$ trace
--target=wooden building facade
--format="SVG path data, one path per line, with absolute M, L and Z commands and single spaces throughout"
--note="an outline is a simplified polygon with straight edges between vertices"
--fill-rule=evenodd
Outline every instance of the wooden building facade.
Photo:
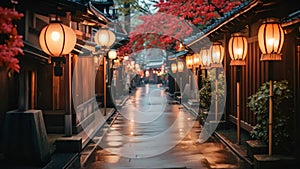
M 4 70 L 0 69 L 0 93 L 1 97 L 0 108 L 0 134 L 1 134 L 5 118 L 6 112 L 17 109 L 22 110 L 39 109 L 43 112 L 46 128 L 48 133 L 64 133 L 65 114 L 67 105 L 72 103 L 72 123 L 73 133 L 79 133 L 82 129 L 81 124 L 90 122 L 93 117 L 94 110 L 100 108 L 102 100 L 95 101 L 96 95 L 103 95 L 103 84 L 106 83 L 103 79 L 104 70 L 101 61 L 95 62 L 95 57 L 100 55 L 96 53 L 96 44 L 93 39 L 93 37 L 97 30 L 112 21 L 104 17 L 96 16 L 95 9 L 91 11 L 91 4 L 81 2 L 81 1 L 39 1 L 34 0 L 26 1 L 20 0 L 15 9 L 24 14 L 23 18 L 17 22 L 18 33 L 23 36 L 24 48 L 23 47 L 24 55 L 17 56 L 20 62 L 20 73 L 16 72 L 12 74 Z M 55 14 L 60 17 L 63 24 L 68 25 L 75 31 L 77 39 L 75 47 L 67 57 L 71 57 L 70 68 L 74 86 L 71 95 L 75 97 L 76 103 L 72 101 L 69 103 L 66 100 L 69 91 L 66 87 L 66 64 L 61 63 L 62 72 L 62 76 L 55 76 L 55 67 L 56 63 L 50 60 L 48 55 L 42 51 L 39 45 L 39 34 L 43 27 L 49 24 L 51 14 Z M 6 6 L 11 7 L 10 1 L 6 1 Z
M 236 76 L 236 67 L 230 65 L 231 59 L 228 50 L 228 43 L 230 38 L 233 33 L 241 33 L 247 38 L 248 44 L 248 52 L 246 58 L 246 65 L 242 67 L 241 74 L 240 99 L 241 121 L 241 127 L 246 131 L 250 132 L 256 124 L 256 118 L 254 113 L 250 111 L 247 105 L 249 96 L 253 95 L 263 83 L 268 82 L 270 73 L 274 81 L 287 80 L 289 84 L 289 88 L 293 91 L 293 108 L 294 112 L 285 112 L 290 118 L 289 125 L 291 134 L 293 139 L 292 144 L 297 148 L 297 133 L 300 128 L 299 124 L 300 120 L 299 116 L 300 110 L 299 104 L 300 102 L 300 85 L 299 81 L 300 75 L 300 50 L 300 2 L 289 0 L 288 1 L 278 0 L 248 0 L 228 14 L 221 18 L 214 24 L 205 30 L 201 36 L 196 39 L 189 42 L 186 46 L 193 48 L 203 45 L 205 38 L 209 38 L 210 42 L 218 41 L 222 42 L 225 52 L 223 63 L 227 86 L 226 105 L 223 118 L 228 122 L 235 124 L 237 123 L 237 117 Z M 261 54 L 258 42 L 258 30 L 260 25 L 268 18 L 278 18 L 284 31 L 284 42 L 282 50 L 282 60 L 278 61 L 274 61 L 271 69 L 269 69 L 269 62 L 260 60 Z

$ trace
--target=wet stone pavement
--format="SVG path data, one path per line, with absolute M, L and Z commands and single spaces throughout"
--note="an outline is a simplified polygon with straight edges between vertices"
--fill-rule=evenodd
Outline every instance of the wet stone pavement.
M 206 141 L 201 143 L 198 141 L 202 128 L 196 120 L 194 116 L 190 113 L 182 106 L 178 104 L 174 104 L 174 101 L 170 99 L 164 91 L 164 88 L 158 85 L 147 85 L 144 87 L 139 87 L 131 95 L 123 107 L 118 110 L 119 115 L 103 137 L 100 143 L 82 168 L 83 169 L 125 169 L 143 168 L 147 169 L 156 168 L 171 168 L 175 169 L 180 168 L 202 169 L 219 168 L 245 168 L 245 163 L 228 148 L 216 138 L 212 136 Z

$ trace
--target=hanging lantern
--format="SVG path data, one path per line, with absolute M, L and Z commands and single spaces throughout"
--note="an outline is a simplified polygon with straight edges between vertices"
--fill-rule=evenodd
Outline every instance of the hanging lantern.
M 208 49 L 202 49 L 199 54 L 201 67 L 202 69 L 206 69 L 210 68 L 211 64 L 211 59 L 210 50 Z
M 197 67 L 200 65 L 200 59 L 198 54 L 194 54 L 192 55 L 193 57 L 193 65 Z
M 228 48 L 229 54 L 231 58 L 230 66 L 231 65 L 245 65 L 245 60 L 247 53 L 248 47 L 248 43 L 246 37 L 245 37 L 238 33 L 234 33 L 229 40 L 228 44 Z
M 129 60 L 129 56 L 125 55 L 124 58 L 125 61 Z
M 171 66 L 171 70 L 174 75 L 177 71 L 177 64 L 176 63 L 172 63 Z
M 191 69 L 193 64 L 193 60 L 191 55 L 187 55 L 189 56 L 186 56 L 186 65 L 188 69 Z
M 149 77 L 150 75 L 149 71 L 147 69 L 145 73 L 146 77 Z
M 115 42 L 116 38 L 114 33 L 107 28 L 103 28 L 99 29 L 95 35 L 94 39 L 96 43 L 97 44 L 102 48 L 105 50 L 109 49 L 111 45 Z
M 121 64 L 119 59 L 117 59 L 113 61 L 115 63 L 113 64 L 115 68 L 119 67 L 120 65 Z
M 58 57 L 59 56 L 65 55 L 71 52 L 75 46 L 76 42 L 76 35 L 74 31 L 69 27 L 65 25 L 58 21 L 56 21 L 49 24 L 42 29 L 39 36 L 39 43 L 42 50 L 49 55 L 52 56 Z
M 211 60 L 212 62 L 211 67 L 222 67 L 222 63 L 224 55 L 224 49 L 221 42 L 214 42 L 210 48 L 211 56 Z
M 260 27 L 258 33 L 258 41 L 260 49 L 262 53 L 260 60 L 264 61 L 267 60 L 281 60 L 281 50 L 283 45 L 284 39 L 284 33 L 282 28 L 278 21 L 274 19 L 269 19 L 264 22 Z
M 112 49 L 108 52 L 108 55 L 109 59 L 113 59 L 117 58 L 117 54 L 116 50 Z
M 183 72 L 184 68 L 184 62 L 180 60 L 178 60 L 177 65 L 177 71 L 179 72 Z

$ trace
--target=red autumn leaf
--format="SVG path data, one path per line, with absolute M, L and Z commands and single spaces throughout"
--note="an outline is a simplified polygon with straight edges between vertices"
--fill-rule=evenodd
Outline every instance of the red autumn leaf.
M 146 48 L 148 46 L 143 46 L 145 41 L 147 41 L 147 45 L 151 46 L 155 46 L 163 48 L 175 48 L 178 46 L 176 42 L 181 41 L 185 38 L 189 36 L 193 33 L 193 29 L 198 28 L 204 28 L 212 22 L 212 20 L 216 19 L 220 17 L 225 13 L 231 10 L 245 0 L 169 0 L 165 2 L 164 0 L 160 0 L 155 6 L 159 9 L 157 14 L 151 15 L 147 15 L 139 17 L 143 22 L 143 23 L 135 27 L 129 36 L 131 41 L 136 42 L 138 38 L 144 38 L 143 42 L 137 43 L 130 43 L 126 44 L 132 49 L 132 52 Z M 151 34 L 151 36 L 140 36 L 144 34 Z M 133 44 L 133 46 L 129 46 Z
M 22 39 L 22 36 L 18 35 L 16 29 L 15 25 L 13 23 L 14 20 L 18 20 L 22 18 L 23 14 L 18 12 L 14 9 L 2 7 L 0 5 L 0 35 L 5 38 L 0 43 L 0 67 L 3 67 L 11 71 L 14 71 L 19 72 L 20 68 L 19 64 L 19 60 L 15 57 L 18 55 L 23 53 L 22 47 L 24 46 Z

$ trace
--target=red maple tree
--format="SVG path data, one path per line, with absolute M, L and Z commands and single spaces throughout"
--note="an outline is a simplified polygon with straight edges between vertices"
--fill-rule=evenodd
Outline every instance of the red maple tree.
M 179 47 L 173 42 L 178 42 L 184 39 L 185 37 L 193 32 L 193 29 L 191 24 L 182 18 L 173 16 L 166 13 L 157 13 L 153 15 L 140 16 L 142 17 L 138 18 L 144 22 L 136 27 L 135 26 L 134 31 L 130 32 L 130 42 L 120 48 L 120 55 L 123 55 L 124 53 L 128 53 L 136 52 L 140 50 L 151 48 L 157 48 L 166 49 L 175 48 Z
M 191 21 L 195 26 L 201 29 L 202 28 L 211 23 L 213 20 L 223 16 L 224 14 L 228 12 L 235 7 L 241 4 L 244 0 L 167 0 L 169 1 L 160 0 L 160 2 L 156 6 L 160 9 L 157 11 L 161 12 L 165 12 L 176 16 L 182 17 L 187 20 Z
M 24 14 L 20 13 L 13 8 L 1 7 L 0 5 L 0 37 L 1 35 L 0 42 L 0 67 L 4 67 L 11 71 L 14 71 L 19 72 L 20 67 L 19 64 L 19 60 L 15 57 L 19 54 L 23 54 L 23 51 L 21 47 L 25 46 L 24 45 L 22 40 L 22 36 L 17 33 L 16 25 L 12 22 L 15 20 L 20 20 L 23 15 Z
M 155 5 L 158 9 L 158 12 L 152 15 L 146 15 L 138 17 L 143 21 L 143 23 L 135 27 L 129 35 L 130 41 L 119 49 L 119 55 L 129 54 L 140 50 L 155 47 L 165 49 L 169 49 L 174 50 L 178 49 L 180 43 L 185 38 L 191 35 L 193 32 L 198 31 L 213 23 L 214 20 L 222 17 L 225 13 L 230 11 L 235 7 L 241 4 L 245 0 L 167 0 L 161 0 Z

